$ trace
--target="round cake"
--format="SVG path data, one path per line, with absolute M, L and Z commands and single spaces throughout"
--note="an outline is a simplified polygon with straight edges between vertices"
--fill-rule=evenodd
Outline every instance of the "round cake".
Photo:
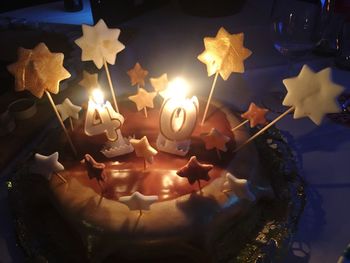
M 282 145 L 276 152 L 277 145 L 270 131 L 257 142 L 264 145 L 262 150 L 253 143 L 244 147 L 237 152 L 233 152 L 236 145 L 240 145 L 251 136 L 249 129 L 243 127 L 233 132 L 232 128 L 242 122 L 230 109 L 218 103 L 211 103 L 207 120 L 203 126 L 197 124 L 191 138 L 190 150 L 186 156 L 178 156 L 160 151 L 154 157 L 154 162 L 144 170 L 143 159 L 136 156 L 134 152 L 109 159 L 100 152 L 106 140 L 106 135 L 88 136 L 84 133 L 84 116 L 74 124 L 74 131 L 70 134 L 79 153 L 78 159 L 72 155 L 62 134 L 52 131 L 35 151 L 44 155 L 59 151 L 59 160 L 66 168 L 59 173 L 68 181 L 64 183 L 59 176 L 53 176 L 49 182 L 45 182 L 39 175 L 32 173 L 30 178 L 35 178 L 36 183 L 29 183 L 32 187 L 28 187 L 28 169 L 23 180 L 23 170 L 15 178 L 14 207 L 27 207 L 16 213 L 26 227 L 26 231 L 20 231 L 28 244 L 28 228 L 33 236 L 40 236 L 37 231 L 51 232 L 49 239 L 61 252 L 64 247 L 65 254 L 52 251 L 44 256 L 71 262 L 115 262 L 116 258 L 120 262 L 204 262 L 238 260 L 254 262 L 264 253 L 260 246 L 250 247 L 252 240 L 257 240 L 258 234 L 264 224 L 275 225 L 276 241 L 283 240 L 288 234 L 278 230 L 277 223 L 266 222 L 267 218 L 285 220 L 301 210 L 301 206 L 291 208 L 290 203 L 293 193 L 289 188 L 289 178 L 278 178 L 277 174 L 282 172 L 281 161 L 286 157 L 281 155 Z M 138 139 L 146 135 L 150 144 L 155 148 L 159 130 L 159 117 L 160 103 L 148 112 L 147 118 L 129 101 L 123 101 L 119 103 L 120 113 L 126 118 L 121 130 L 125 137 Z M 210 180 L 192 184 L 185 178 L 178 176 L 177 171 L 187 163 L 192 155 L 201 163 L 214 165 L 209 172 Z M 141 212 L 132 210 L 119 200 L 123 197 L 131 196 L 135 191 L 147 196 L 157 196 L 158 200 L 149 206 L 149 210 Z M 213 128 L 230 138 L 225 153 L 206 149 L 202 137 Z M 89 177 L 86 164 L 81 161 L 85 154 L 90 154 L 96 161 L 105 165 L 103 183 Z M 274 168 L 270 159 L 272 150 L 276 151 L 273 162 L 279 162 L 279 169 Z M 45 226 L 37 222 L 34 218 L 43 218 Z M 270 246 L 271 236 L 261 244 Z M 228 183 L 228 176 L 234 179 L 234 184 Z M 297 197 L 303 190 L 298 189 Z M 201 104 L 199 110 L 205 107 Z M 203 116 L 200 110 L 199 117 Z

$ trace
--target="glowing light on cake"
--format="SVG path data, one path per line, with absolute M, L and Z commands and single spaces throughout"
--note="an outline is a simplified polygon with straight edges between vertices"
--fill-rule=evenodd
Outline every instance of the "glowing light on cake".
M 189 88 L 188 82 L 181 78 L 176 78 L 174 81 L 170 82 L 166 91 L 167 95 L 165 96 L 165 100 L 160 111 L 160 133 L 157 139 L 157 146 L 158 150 L 182 156 L 186 155 L 188 153 L 190 146 L 190 137 L 193 132 L 197 122 L 198 108 L 199 105 L 197 97 L 194 96 L 190 99 L 186 98 Z
M 124 122 L 124 118 L 121 114 L 116 112 L 111 105 L 109 101 L 104 101 L 104 95 L 100 89 L 94 89 L 88 103 L 88 107 L 85 122 L 84 130 L 86 135 L 91 136 L 105 134 L 108 140 L 105 146 L 101 151 L 106 157 L 110 158 L 132 152 L 133 148 L 130 144 L 127 139 L 123 137 L 120 130 Z

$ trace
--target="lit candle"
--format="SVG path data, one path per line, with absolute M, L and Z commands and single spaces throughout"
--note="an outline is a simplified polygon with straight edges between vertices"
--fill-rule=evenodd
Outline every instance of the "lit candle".
M 92 136 L 101 134 L 105 133 L 108 141 L 104 147 L 101 151 L 105 156 L 109 158 L 129 153 L 133 151 L 133 147 L 128 141 L 127 139 L 123 138 L 122 134 L 120 130 L 124 122 L 124 118 L 121 114 L 116 112 L 111 105 L 109 101 L 104 102 L 104 97 L 102 91 L 98 89 L 94 89 L 88 103 L 88 107 L 85 122 L 84 131 L 88 136 Z
M 186 90 L 188 88 L 188 84 L 183 80 L 178 78 L 169 84 L 164 102 L 160 111 L 160 133 L 157 139 L 157 146 L 158 150 L 182 156 L 186 155 L 189 150 L 191 141 L 190 138 L 195 128 L 198 112 L 198 99 L 194 95 L 191 99 L 185 98 Z

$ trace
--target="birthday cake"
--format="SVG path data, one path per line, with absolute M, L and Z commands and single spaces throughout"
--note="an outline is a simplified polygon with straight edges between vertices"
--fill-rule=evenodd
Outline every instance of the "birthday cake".
M 176 79 L 168 83 L 166 74 L 149 79 L 154 91 L 146 87 L 145 78 L 149 73 L 138 63 L 128 72 L 132 86 L 137 86 L 137 92 L 126 99 L 116 97 L 107 64 L 114 64 L 116 56 L 125 46 L 118 41 L 119 29 L 109 29 L 101 19 L 94 27 L 83 25 L 83 36 L 75 41 L 82 50 L 82 61 L 92 60 L 98 68 L 104 67 L 110 89 L 110 102 L 104 98 L 98 83 L 98 75 L 85 72 L 79 84 L 88 90 L 89 100 L 82 108 L 67 98 L 56 106 L 51 95 L 59 93 L 59 82 L 70 75 L 63 67 L 63 54 L 51 52 L 43 42 L 32 49 L 19 49 L 18 61 L 7 68 L 15 77 L 17 91 L 27 89 L 36 97 L 47 96 L 62 129 L 52 129 L 38 145 L 29 159 L 20 166 L 9 187 L 20 242 L 31 259 L 65 262 L 268 262 L 280 257 L 296 225 L 304 204 L 304 192 L 291 143 L 272 125 L 292 111 L 296 119 L 307 116 L 318 125 L 325 114 L 340 111 L 335 98 L 344 88 L 331 82 L 329 69 L 315 73 L 305 65 L 297 77 L 284 80 L 288 93 L 282 104 L 291 108 L 270 122 L 265 117 L 267 110 L 251 103 L 247 111 L 241 115 L 212 99 L 218 75 L 226 81 L 232 72 L 244 73 L 244 61 L 252 52 L 243 46 L 244 34 L 231 34 L 221 27 L 214 38 L 204 38 L 205 51 L 197 58 L 207 66 L 208 76 L 215 75 L 208 99 L 187 98 L 183 88 L 187 86 L 184 80 Z

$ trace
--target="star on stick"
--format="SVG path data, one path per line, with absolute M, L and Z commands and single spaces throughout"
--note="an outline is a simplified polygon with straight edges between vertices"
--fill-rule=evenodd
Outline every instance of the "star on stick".
M 227 191 L 232 192 L 239 198 L 248 200 L 252 202 L 254 202 L 256 198 L 254 194 L 250 191 L 248 181 L 245 179 L 239 179 L 230 173 L 226 173 L 226 180 L 224 184 L 228 189 Z
M 157 93 L 155 92 L 148 92 L 144 89 L 143 88 L 139 88 L 137 94 L 132 96 L 129 96 L 128 98 L 135 103 L 138 111 L 144 110 L 144 113 L 147 119 L 147 107 L 152 108 L 154 108 L 154 104 L 153 101 Z
M 227 152 L 227 148 L 226 144 L 230 141 L 230 137 L 227 136 L 223 134 L 215 128 L 212 128 L 209 133 L 205 134 L 202 134 L 201 137 L 205 144 L 205 148 L 208 150 L 214 149 L 215 148 L 217 152 L 219 159 L 221 159 L 221 156 L 220 151 Z
M 82 86 L 87 89 L 88 93 L 91 93 L 91 89 L 92 90 L 96 88 L 99 88 L 98 78 L 98 74 L 97 73 L 91 74 L 88 72 L 84 70 L 83 73 L 83 77 L 81 81 L 78 84 Z
M 159 77 L 157 78 L 150 78 L 150 82 L 155 91 L 155 92 L 159 93 L 164 99 L 163 93 L 167 88 L 168 84 L 168 80 L 166 72 Z
M 90 180 L 95 179 L 96 179 L 101 191 L 101 197 L 103 194 L 103 187 L 101 183 L 105 181 L 105 164 L 103 163 L 99 163 L 89 154 L 85 154 L 84 157 L 84 159 L 80 161 L 83 164 L 85 164 L 87 171 L 88 176 Z
M 59 176 L 59 177 L 62 181 L 66 183 L 67 182 L 65 178 L 61 175 L 58 172 L 64 170 L 64 166 L 58 161 L 59 156 L 58 152 L 56 152 L 48 156 L 42 155 L 38 153 L 35 154 L 35 161 L 36 165 L 35 168 L 35 172 L 45 177 L 48 181 L 51 180 L 52 176 L 54 173 Z
M 139 210 L 140 216 L 142 215 L 142 211 L 146 210 L 150 210 L 150 206 L 158 200 L 158 196 L 154 195 L 147 196 L 142 194 L 137 191 L 130 196 L 124 196 L 119 198 L 119 202 L 120 202 L 126 205 L 131 211 L 138 210 Z
M 265 117 L 268 112 L 268 110 L 267 109 L 258 107 L 255 103 L 251 102 L 249 107 L 247 111 L 242 114 L 241 113 L 241 117 L 249 121 L 250 123 L 250 127 L 252 128 L 258 125 L 265 125 L 267 122 L 266 117 Z
M 154 157 L 154 156 L 159 152 L 150 145 L 146 136 L 145 136 L 140 139 L 141 140 L 135 139 L 131 139 L 130 142 L 134 149 L 137 157 L 141 157 L 144 158 L 144 169 L 148 168 L 147 167 L 147 162 L 151 164 L 153 163 Z
M 222 27 L 221 27 L 217 33 L 216 37 L 205 37 L 204 42 L 205 50 L 197 57 L 202 63 L 206 64 L 207 68 L 208 76 L 215 75 L 201 124 L 203 125 L 205 120 L 210 103 L 215 87 L 219 73 L 223 80 L 227 80 L 232 72 L 243 73 L 245 69 L 244 66 L 244 60 L 248 58 L 252 53 L 251 51 L 243 46 L 244 38 L 244 33 L 235 34 L 231 34 Z
M 294 113 L 294 118 L 296 119 L 304 117 L 309 117 L 315 124 L 320 125 L 324 116 L 328 113 L 336 113 L 341 111 L 340 107 L 338 106 L 336 98 L 342 93 L 344 89 L 343 87 L 332 82 L 331 77 L 331 68 L 326 68 L 316 73 L 311 70 L 307 65 L 304 65 L 298 76 L 293 78 L 284 79 L 283 82 L 288 92 L 282 104 L 286 106 L 290 106 L 295 108 Z
M 129 76 L 131 81 L 131 85 L 133 86 L 136 85 L 139 87 L 145 87 L 145 78 L 148 74 L 148 71 L 142 68 L 140 64 L 137 62 L 133 68 L 127 71 L 127 73 Z
M 62 104 L 56 105 L 56 107 L 58 111 L 60 114 L 62 121 L 64 121 L 68 118 L 69 118 L 72 131 L 74 129 L 72 119 L 78 120 L 79 118 L 79 112 L 81 111 L 82 107 L 75 105 L 67 98 L 66 98 Z
M 198 184 L 200 192 L 201 190 L 200 180 L 210 181 L 209 171 L 213 168 L 213 165 L 199 163 L 196 157 L 197 156 L 192 156 L 186 165 L 179 169 L 176 173 L 178 176 L 183 177 L 188 179 L 188 181 L 191 185 L 195 183 L 196 181 Z

